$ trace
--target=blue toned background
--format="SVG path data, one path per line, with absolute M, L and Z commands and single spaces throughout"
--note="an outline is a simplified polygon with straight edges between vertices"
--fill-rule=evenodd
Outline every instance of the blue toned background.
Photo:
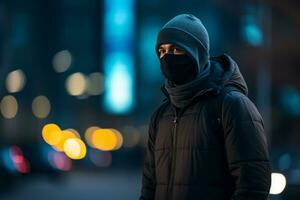
M 163 83 L 159 63 L 154 50 L 157 33 L 164 23 L 177 14 L 192 13 L 202 20 L 210 35 L 212 56 L 227 53 L 237 61 L 249 87 L 249 97 L 257 106 L 264 119 L 269 144 L 273 170 L 272 188 L 270 197 L 275 200 L 286 199 L 290 200 L 299 199 L 300 193 L 300 85 L 299 77 L 300 26 L 300 4 L 290 0 L 284 2 L 265 0 L 258 1 L 208 0 L 197 1 L 163 0 L 158 1 L 124 0 L 2 0 L 0 4 L 0 199 L 9 200 L 35 199 L 79 200 L 83 199 L 124 200 L 138 199 L 140 193 L 142 164 L 149 120 L 151 114 L 164 98 L 160 88 Z M 59 128 L 55 133 L 50 127 Z M 52 131 L 47 135 L 49 126 Z

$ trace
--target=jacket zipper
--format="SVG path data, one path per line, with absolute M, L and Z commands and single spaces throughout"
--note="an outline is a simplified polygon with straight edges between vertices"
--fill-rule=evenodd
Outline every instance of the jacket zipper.
M 171 168 L 169 180 L 167 187 L 167 200 L 172 200 L 172 194 L 171 188 L 173 184 L 174 180 L 173 174 L 175 169 L 176 155 L 176 130 L 179 119 L 179 114 L 177 116 L 177 112 L 175 108 L 173 107 L 175 111 L 175 116 L 173 120 L 174 125 L 173 132 L 172 143 L 171 156 Z M 199 96 L 204 94 L 207 92 L 214 91 L 214 89 L 212 88 L 210 88 L 203 91 L 196 96 Z M 187 109 L 187 107 L 191 106 L 193 103 L 194 98 L 193 98 L 190 104 L 183 108 L 182 109 L 179 113 L 183 113 L 183 110 Z M 166 94 L 168 99 L 169 99 L 168 93 L 166 92 L 164 87 L 162 85 L 162 91 Z
M 173 120 L 174 125 L 173 130 L 173 135 L 172 139 L 173 139 L 172 143 L 171 158 L 171 168 L 169 181 L 167 190 L 168 198 L 166 198 L 172 200 L 172 193 L 171 189 L 173 185 L 174 180 L 174 176 L 173 176 L 175 168 L 176 156 L 176 136 L 178 120 L 177 112 L 175 110 L 175 116 Z

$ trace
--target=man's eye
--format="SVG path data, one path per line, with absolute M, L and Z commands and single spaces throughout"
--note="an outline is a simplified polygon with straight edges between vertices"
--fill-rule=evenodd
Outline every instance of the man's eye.
M 165 53 L 165 50 L 163 49 L 159 49 L 159 51 L 157 52 L 161 53 Z
M 178 48 L 174 48 L 174 52 L 179 53 L 183 53 L 184 51 L 182 49 Z

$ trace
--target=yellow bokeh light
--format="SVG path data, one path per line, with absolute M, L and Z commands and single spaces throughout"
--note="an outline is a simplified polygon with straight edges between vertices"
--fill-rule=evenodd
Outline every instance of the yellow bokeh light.
M 93 132 L 91 140 L 94 147 L 103 151 L 108 151 L 115 150 L 121 147 L 123 140 L 121 135 L 117 130 L 113 129 L 99 129 Z
M 62 132 L 61 130 L 61 135 L 59 140 L 58 143 L 57 142 L 54 146 L 55 150 L 59 151 L 63 151 L 64 149 L 64 145 L 67 140 L 73 138 L 78 138 L 76 134 L 68 130 L 63 130 Z
M 46 143 L 50 144 L 51 145 L 55 145 L 59 143 L 61 136 L 61 130 L 59 126 L 55 124 L 51 123 L 53 124 L 47 124 L 43 127 L 42 132 L 42 136 Z
M 111 132 L 112 130 L 115 134 L 117 138 L 117 143 L 114 149 L 115 150 L 119 149 L 119 147 L 120 149 L 123 143 L 123 139 L 122 135 L 119 131 L 115 129 L 111 129 Z
M 78 138 L 70 138 L 69 140 L 68 138 L 64 144 L 64 151 L 67 156 L 72 159 L 81 159 L 85 157 L 86 153 L 86 146 L 82 140 Z
M 80 134 L 79 133 L 76 129 L 70 128 L 69 128 L 65 130 L 70 131 L 74 133 L 77 137 L 77 138 L 81 138 Z
M 93 126 L 89 127 L 85 132 L 85 136 L 84 134 L 85 139 L 89 146 L 94 147 L 95 147 L 92 140 L 92 136 L 96 130 L 100 129 L 101 128 L 96 126 Z

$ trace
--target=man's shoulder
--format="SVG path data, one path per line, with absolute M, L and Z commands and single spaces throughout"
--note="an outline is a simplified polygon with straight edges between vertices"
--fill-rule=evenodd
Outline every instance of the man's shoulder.
M 248 97 L 238 89 L 233 87 L 229 87 L 221 89 L 216 95 L 214 95 L 210 96 L 207 100 L 209 104 L 215 107 L 217 107 L 217 110 L 219 110 L 225 107 L 227 107 L 231 105 L 235 105 L 239 103 L 242 99 L 246 99 L 250 101 Z
M 222 107 L 223 112 L 225 112 L 233 116 L 239 116 L 242 118 L 246 118 L 253 119 L 251 120 L 256 119 L 260 120 L 261 116 L 256 106 L 249 97 L 242 93 L 237 91 L 233 91 L 229 92 L 225 95 Z
M 247 103 L 253 104 L 253 103 L 248 96 L 241 92 L 233 90 L 234 91 L 230 91 L 225 94 L 224 93 L 224 97 L 223 104 L 228 105 L 233 105 L 242 104 L 246 104 L 244 103 L 249 104 Z

